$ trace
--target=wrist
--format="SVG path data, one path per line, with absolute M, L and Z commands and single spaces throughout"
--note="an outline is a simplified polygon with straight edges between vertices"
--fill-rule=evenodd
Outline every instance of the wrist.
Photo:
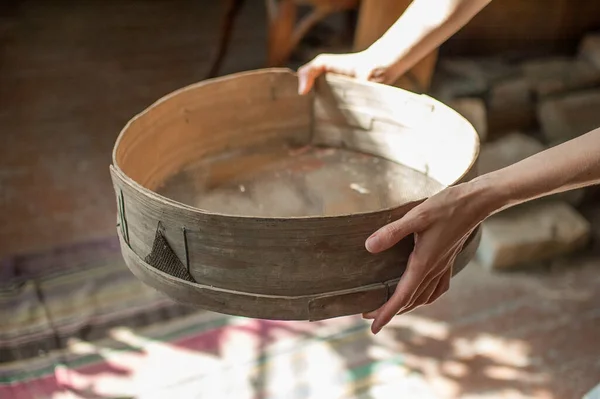
M 376 42 L 361 53 L 361 57 L 366 65 L 368 65 L 368 69 L 372 71 L 386 76 L 390 80 L 394 81 L 400 77 L 404 71 L 399 71 L 401 64 L 403 64 L 404 54 L 393 46 L 387 45 L 377 42 Z
M 510 200 L 509 190 L 503 187 L 498 180 L 493 174 L 487 174 L 478 177 L 466 183 L 462 184 L 465 196 L 468 200 L 469 206 L 484 219 L 492 215 L 509 206 Z

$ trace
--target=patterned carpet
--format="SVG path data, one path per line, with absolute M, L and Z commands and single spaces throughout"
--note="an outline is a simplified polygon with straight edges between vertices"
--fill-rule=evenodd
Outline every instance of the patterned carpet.
M 7 260 L 0 266 L 0 398 L 33 399 L 38 398 L 160 398 L 166 395 L 185 398 L 372 398 L 409 393 L 411 398 L 435 398 L 418 374 L 411 373 L 403 364 L 403 358 L 393 341 L 371 337 L 367 323 L 358 317 L 348 317 L 319 323 L 266 321 L 232 317 L 190 309 L 174 303 L 137 281 L 123 264 L 116 239 L 110 239 Z
M 321 398 L 331 399 L 354 398 L 468 399 L 501 398 L 579 399 L 598 383 L 599 290 L 598 259 L 581 259 L 573 266 L 548 273 L 516 274 L 491 274 L 474 264 L 454 279 L 451 291 L 435 304 L 395 319 L 377 336 L 370 334 L 368 323 L 359 317 L 347 317 L 315 323 L 266 321 L 220 315 L 179 306 L 136 280 L 123 263 L 116 237 L 35 254 L 10 258 L 0 262 L 0 399 L 69 399 L 164 398 L 168 395 L 179 398 L 292 399 Z

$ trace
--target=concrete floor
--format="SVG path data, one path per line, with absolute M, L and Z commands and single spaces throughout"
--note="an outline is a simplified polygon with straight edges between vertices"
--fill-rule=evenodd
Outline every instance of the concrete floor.
M 216 2 L 165 1 L 89 2 L 13 2 L 0 13 L 0 160 L 0 256 L 38 251 L 73 242 L 114 235 L 116 208 L 108 171 L 112 146 L 119 131 L 129 118 L 166 93 L 203 78 L 216 41 L 221 11 Z M 578 398 L 600 380 L 600 262 L 592 255 L 569 259 L 552 268 L 525 273 L 491 274 L 473 264 L 456 279 L 451 293 L 432 306 L 413 313 L 412 319 L 397 318 L 397 326 L 415 318 L 435 323 L 439 335 L 404 336 L 401 328 L 394 338 L 408 353 L 414 353 L 412 368 L 425 375 L 444 397 L 500 397 L 489 392 L 504 392 L 506 397 Z M 262 2 L 249 2 L 239 18 L 223 73 L 262 67 L 265 56 L 265 17 Z

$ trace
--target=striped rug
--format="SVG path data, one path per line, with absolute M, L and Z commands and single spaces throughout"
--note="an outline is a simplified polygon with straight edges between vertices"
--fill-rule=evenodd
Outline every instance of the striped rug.
M 177 398 L 383 398 L 392 397 L 437 398 L 420 375 L 408 370 L 395 340 L 371 336 L 367 323 L 358 317 L 347 317 L 318 323 L 266 321 L 227 316 L 193 309 L 178 305 L 137 281 L 123 264 L 116 238 L 112 238 L 43 253 L 5 259 L 0 266 L 0 398 L 32 399 L 59 398 L 164 398 L 168 395 Z

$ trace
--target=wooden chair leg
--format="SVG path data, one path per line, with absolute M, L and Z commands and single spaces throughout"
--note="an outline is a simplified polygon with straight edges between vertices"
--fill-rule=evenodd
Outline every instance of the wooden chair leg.
M 287 57 L 288 59 L 294 49 L 298 46 L 300 42 L 312 28 L 329 15 L 334 11 L 327 8 L 318 7 L 316 8 L 299 22 L 294 31 L 291 39 L 289 44 Z
M 354 8 L 358 0 L 341 0 L 337 6 L 328 3 L 321 6 L 315 6 L 314 10 L 296 25 L 297 5 L 295 0 L 265 0 L 266 4 L 268 20 L 268 34 L 267 67 L 283 66 L 287 63 L 293 51 L 304 37 L 316 24 L 335 11 Z M 205 78 L 211 78 L 217 76 L 229 46 L 234 23 L 245 0 L 227 0 L 226 10 L 220 32 L 217 52 Z
M 241 8 L 245 3 L 245 0 L 228 0 L 227 2 L 226 9 L 219 35 L 219 42 L 216 55 L 211 64 L 211 66 L 205 78 L 211 78 L 217 76 L 229 46 L 235 20 L 238 15 Z
M 295 0 L 281 0 L 278 7 L 273 0 L 267 0 L 270 21 L 269 30 L 269 36 L 270 42 L 267 66 L 282 66 L 286 64 L 294 50 L 307 33 L 317 24 L 332 13 L 354 8 L 358 3 L 354 0 L 342 0 L 337 2 L 331 2 L 325 1 L 321 4 L 314 2 L 312 11 L 306 16 L 296 25 L 295 21 L 298 7 Z

